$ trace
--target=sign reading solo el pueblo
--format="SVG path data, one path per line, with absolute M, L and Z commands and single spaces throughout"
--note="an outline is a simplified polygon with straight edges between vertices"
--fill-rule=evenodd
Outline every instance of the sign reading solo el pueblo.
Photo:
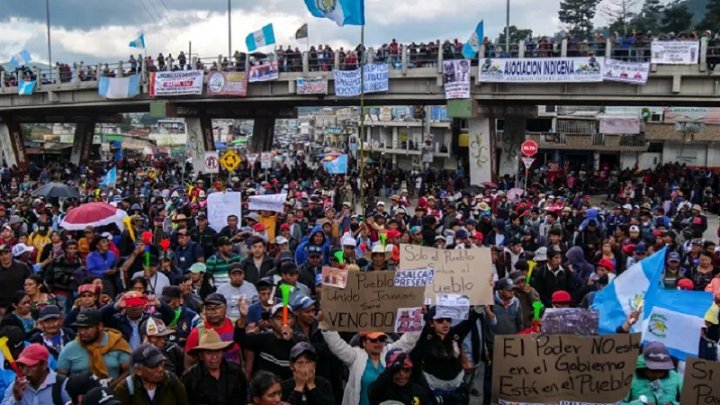
M 459 250 L 442 250 L 434 248 L 405 244 L 401 244 L 399 268 L 403 270 L 407 269 L 430 268 L 434 270 L 434 281 L 426 287 L 425 298 L 434 303 L 437 294 L 454 294 L 465 295 L 469 297 L 471 305 L 493 305 L 493 293 L 490 281 L 492 276 L 492 266 L 490 248 L 478 248 Z
M 321 296 L 321 308 L 323 315 L 323 322 L 319 325 L 323 329 L 329 329 L 342 332 L 373 331 L 394 332 L 398 308 L 410 308 L 422 306 L 425 287 L 395 287 L 395 272 L 382 271 L 368 272 L 360 272 L 352 271 L 347 273 L 347 281 L 344 289 L 323 284 Z
M 570 402 L 574 401 L 584 403 L 616 403 L 622 400 L 629 391 L 636 368 L 637 357 L 640 349 L 641 334 L 618 334 L 598 336 L 555 335 L 496 335 L 494 347 L 492 385 L 493 402 L 503 401 L 513 403 L 537 403 L 550 404 Z

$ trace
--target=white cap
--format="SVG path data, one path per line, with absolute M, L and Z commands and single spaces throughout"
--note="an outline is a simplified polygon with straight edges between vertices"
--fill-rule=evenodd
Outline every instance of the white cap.
M 278 245 L 285 244 L 289 242 L 288 239 L 282 236 L 277 236 L 275 239 L 275 244 Z
M 25 253 L 31 252 L 34 251 L 34 247 L 32 246 L 27 245 L 23 243 L 19 243 L 14 246 L 13 247 L 11 251 L 13 256 L 17 257 Z
M 626 205 L 623 205 L 623 209 L 628 210 L 632 210 L 632 205 L 628 204 L 624 204 Z
M 350 236 L 346 236 L 341 239 L 341 246 L 351 246 L 356 247 L 357 245 L 357 240 Z
M 639 232 L 640 230 L 638 226 L 635 225 L 632 225 L 631 227 L 630 225 L 629 232 Z

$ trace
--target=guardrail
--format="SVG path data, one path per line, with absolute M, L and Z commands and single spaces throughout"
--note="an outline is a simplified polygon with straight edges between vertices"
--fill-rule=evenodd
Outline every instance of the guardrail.
M 29 80 L 37 79 L 37 89 L 40 90 L 45 85 L 88 82 L 98 81 L 101 76 L 121 77 L 141 72 L 145 77 L 147 72 L 155 70 L 183 70 L 198 69 L 207 72 L 219 70 L 230 71 L 249 71 L 252 64 L 268 60 L 278 60 L 280 73 L 308 73 L 351 69 L 357 66 L 357 62 L 349 63 L 341 58 L 339 52 L 325 53 L 303 51 L 299 53 L 268 54 L 264 56 L 237 54 L 233 57 L 219 55 L 215 57 L 192 57 L 182 65 L 175 59 L 166 59 L 164 67 L 158 66 L 156 61 L 150 61 L 141 58 L 134 64 L 128 61 L 122 61 L 110 63 L 59 65 L 52 69 L 41 69 L 34 67 L 26 70 L 25 74 Z M 522 58 L 543 57 L 602 56 L 610 58 L 642 62 L 650 62 L 650 52 L 649 43 L 643 43 L 638 46 L 623 44 L 619 45 L 612 39 L 608 39 L 603 42 L 577 42 L 564 39 L 558 42 L 530 41 L 520 41 L 516 44 L 511 44 L 509 52 L 504 51 L 500 45 L 488 44 L 481 45 L 478 57 L 473 60 L 473 66 L 477 65 L 479 58 L 498 57 L 518 57 Z M 427 47 L 401 45 L 398 54 L 391 54 L 388 48 L 375 49 L 369 48 L 362 59 L 367 62 L 388 62 L 392 69 L 406 73 L 410 69 L 432 69 L 441 74 L 443 60 L 449 57 L 462 57 L 453 50 L 449 51 L 442 47 Z M 720 45 L 714 42 L 710 47 L 707 38 L 701 38 L 698 59 L 698 68 L 701 73 L 713 68 L 720 60 Z M 17 86 L 17 80 L 12 72 L 2 71 L 0 75 L 0 89 Z

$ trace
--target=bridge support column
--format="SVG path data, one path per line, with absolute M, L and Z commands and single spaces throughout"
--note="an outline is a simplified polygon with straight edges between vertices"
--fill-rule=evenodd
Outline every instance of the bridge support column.
M 270 151 L 272 148 L 274 137 L 275 117 L 254 117 L 253 134 L 250 143 L 250 148 L 253 152 Z
M 491 134 L 493 119 L 488 115 L 480 115 L 476 117 L 467 119 L 469 140 L 468 145 L 469 170 L 470 180 L 472 185 L 479 185 L 485 182 L 492 181 L 494 168 L 494 144 Z
M 212 126 L 211 119 L 204 116 L 198 117 L 186 118 L 187 136 L 187 149 L 190 153 L 193 165 L 193 170 L 195 174 L 202 171 L 204 167 L 205 151 L 210 151 L 214 150 L 214 139 L 212 131 Z
M 93 118 L 86 121 L 77 122 L 74 133 L 73 143 L 70 160 L 73 165 L 78 165 L 82 162 L 86 162 L 90 160 L 90 153 L 92 146 L 96 122 Z
M 0 123 L 0 142 L 3 146 L 0 153 L 3 161 L 8 165 L 8 167 L 16 166 L 22 170 L 26 170 L 28 166 L 28 160 L 25 148 L 22 134 L 20 124 L 13 121 L 8 120 Z
M 521 115 L 504 115 L 504 127 L 502 144 L 498 145 L 501 150 L 498 159 L 498 176 L 508 175 L 512 177 L 516 176 L 518 173 L 521 155 L 520 146 L 525 139 L 526 135 L 527 121 L 527 116 Z

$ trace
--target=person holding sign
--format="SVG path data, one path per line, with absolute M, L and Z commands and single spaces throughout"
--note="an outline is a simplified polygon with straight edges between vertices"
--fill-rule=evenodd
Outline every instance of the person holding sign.
M 682 379 L 675 370 L 675 366 L 667 348 L 662 342 L 651 342 L 645 346 L 642 355 L 638 357 L 636 374 L 633 378 L 630 390 L 622 404 L 632 405 L 636 404 L 679 405 L 679 400 L 682 389 Z
M 385 248 L 381 244 L 377 244 L 372 248 L 371 252 L 365 253 L 366 259 L 370 259 L 370 263 L 362 271 L 378 271 L 389 270 L 387 263 L 387 259 L 392 256 L 392 252 L 387 252 Z
M 331 352 L 335 354 L 349 369 L 348 381 L 345 387 L 342 405 L 369 405 L 368 388 L 386 368 L 385 358 L 388 352 L 396 348 L 408 352 L 414 348 L 420 337 L 420 332 L 407 332 L 398 341 L 388 344 L 386 334 L 382 332 L 360 332 L 360 347 L 352 347 L 340 337 L 337 331 L 324 330 L 323 336 Z

